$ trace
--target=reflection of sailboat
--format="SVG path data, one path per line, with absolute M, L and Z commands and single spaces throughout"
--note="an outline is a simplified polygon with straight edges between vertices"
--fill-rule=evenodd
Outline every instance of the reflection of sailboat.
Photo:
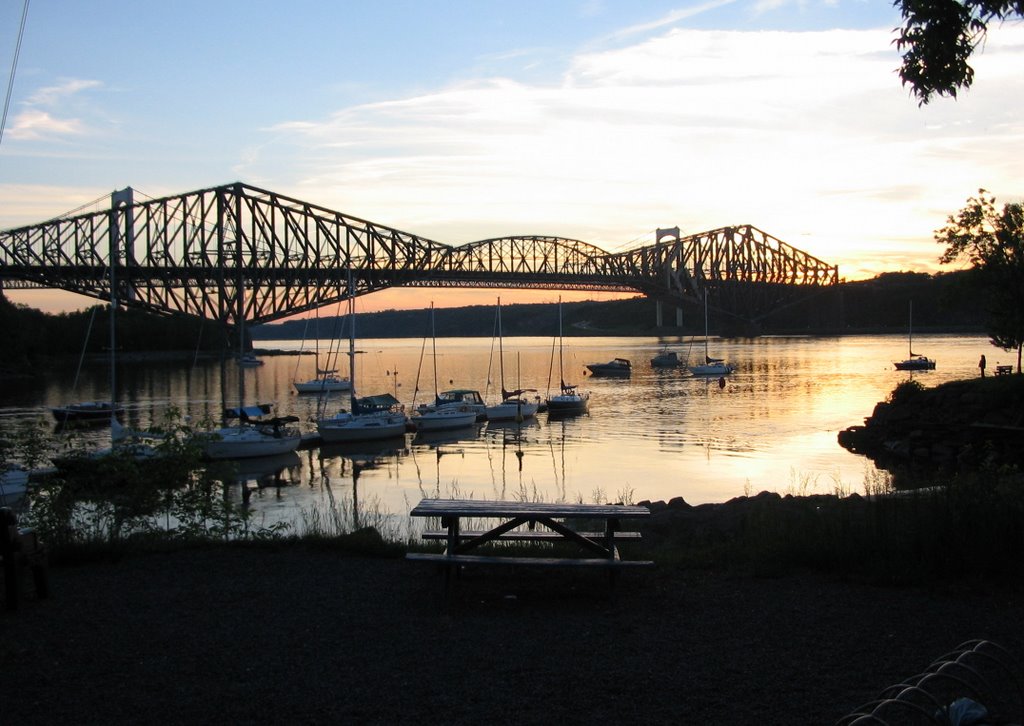
M 926 356 L 917 354 L 913 352 L 912 321 L 912 300 L 909 304 L 908 331 L 908 347 L 909 357 L 902 361 L 895 362 L 894 365 L 897 370 L 910 371 L 935 370 L 936 365 L 935 360 L 927 358 Z
M 518 389 L 510 391 L 505 389 L 503 357 L 503 338 L 501 322 L 501 306 L 499 297 L 497 307 L 497 329 L 499 345 L 499 357 L 500 377 L 502 400 L 498 404 L 487 407 L 487 417 L 489 421 L 505 421 L 509 420 L 520 421 L 533 417 L 539 408 L 539 402 L 527 400 L 523 394 L 529 392 L 535 391 L 535 389 Z
M 730 374 L 735 370 L 733 366 L 718 358 L 710 358 L 708 350 L 708 339 L 709 335 L 708 316 L 707 289 L 704 292 L 704 315 L 705 321 L 704 354 L 704 364 L 690 367 L 691 373 L 696 376 L 722 376 Z
M 330 443 L 374 440 L 391 438 L 405 434 L 408 419 L 395 396 L 388 394 L 359 398 L 356 397 L 355 375 L 355 333 L 354 296 L 351 279 L 349 281 L 349 349 L 350 411 L 340 411 L 332 416 L 322 418 L 317 421 L 318 431 L 323 441 Z
M 434 406 L 421 406 L 412 420 L 418 432 L 450 430 L 470 427 L 476 422 L 477 412 L 473 407 L 459 403 L 438 403 L 436 339 L 434 323 L 434 308 L 431 302 L 430 311 L 430 332 L 432 344 L 433 371 L 435 402 Z
M 583 414 L 588 412 L 590 392 L 579 393 L 577 385 L 566 384 L 564 377 L 562 334 L 562 315 L 561 298 L 559 298 L 559 305 L 558 356 L 559 361 L 560 393 L 547 399 L 547 407 L 549 416 L 567 416 Z

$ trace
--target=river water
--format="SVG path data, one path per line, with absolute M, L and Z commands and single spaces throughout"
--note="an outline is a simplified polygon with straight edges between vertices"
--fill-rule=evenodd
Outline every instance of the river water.
M 977 360 L 985 352 L 991 370 L 1014 357 L 992 347 L 984 336 L 915 335 L 915 351 L 937 359 L 937 371 L 910 374 L 894 370 L 892 361 L 907 357 L 906 338 L 892 334 L 838 337 L 768 337 L 711 341 L 711 355 L 728 359 L 738 369 L 723 382 L 692 377 L 683 369 L 653 369 L 648 361 L 663 347 L 655 338 L 567 338 L 564 343 L 565 379 L 592 393 L 589 416 L 552 421 L 544 414 L 521 426 L 484 424 L 457 432 L 405 438 L 381 443 L 306 450 L 285 459 L 244 462 L 241 468 L 250 505 L 264 522 L 295 522 L 337 511 L 338 503 L 389 514 L 405 513 L 423 496 L 588 501 L 666 500 L 680 496 L 692 504 L 716 502 L 765 490 L 792 494 L 864 492 L 866 483 L 878 480 L 872 464 L 838 446 L 837 432 L 870 416 L 873 406 L 911 375 L 925 385 L 978 375 Z M 316 362 L 307 343 L 301 356 L 299 341 L 261 341 L 261 347 L 290 353 L 263 356 L 263 367 L 246 369 L 216 361 L 181 363 L 122 363 L 118 370 L 118 400 L 127 407 L 126 425 L 142 428 L 160 419 L 172 405 L 196 422 L 239 403 L 275 403 L 277 413 L 298 415 L 305 429 L 313 431 L 318 397 L 294 394 L 291 381 L 312 378 Z M 434 385 L 430 345 L 412 339 L 360 340 L 355 379 L 361 396 L 391 391 L 406 405 L 431 399 Z M 75 385 L 75 366 L 37 387 L 22 387 L 0 393 L 0 432 L 9 431 L 27 417 L 49 422 L 48 406 L 75 400 L 109 400 L 109 375 L 105 365 L 84 366 Z M 437 339 L 438 388 L 475 388 L 493 403 L 500 387 L 498 356 L 492 339 Z M 557 358 L 551 338 L 505 338 L 504 372 L 506 388 L 536 388 L 543 397 L 558 380 Z M 631 358 L 634 371 L 629 379 L 593 378 L 584 365 L 615 357 Z M 704 354 L 701 342 L 672 340 L 671 347 L 695 363 Z M 87 445 L 109 443 L 109 429 L 74 434 Z M 54 447 L 65 446 L 65 434 L 54 431 Z M 334 411 L 343 401 L 328 402 Z

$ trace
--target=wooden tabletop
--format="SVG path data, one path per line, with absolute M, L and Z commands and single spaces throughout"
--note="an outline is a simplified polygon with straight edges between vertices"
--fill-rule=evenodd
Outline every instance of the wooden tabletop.
M 409 513 L 413 516 L 502 517 L 529 517 L 533 516 L 553 518 L 558 517 L 598 518 L 633 518 L 650 516 L 649 510 L 642 506 L 509 501 L 449 499 L 424 499 Z

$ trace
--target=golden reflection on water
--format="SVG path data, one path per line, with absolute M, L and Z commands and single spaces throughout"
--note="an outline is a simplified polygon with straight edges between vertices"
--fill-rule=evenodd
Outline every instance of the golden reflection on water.
M 712 355 L 728 359 L 738 370 L 724 382 L 694 378 L 683 369 L 655 370 L 648 363 L 662 345 L 652 338 L 568 338 L 564 344 L 565 380 L 591 392 L 591 413 L 583 417 L 555 420 L 542 414 L 525 426 L 482 424 L 462 431 L 338 449 L 305 451 L 269 479 L 256 472 L 249 480 L 248 502 L 269 521 L 292 518 L 297 510 L 337 511 L 354 506 L 401 514 L 425 496 L 585 501 L 666 500 L 679 495 L 692 504 L 720 501 L 765 490 L 798 493 L 860 492 L 873 466 L 836 444 L 837 431 L 861 422 L 908 374 L 895 371 L 891 362 L 905 357 L 905 339 L 899 336 L 852 336 L 841 338 L 790 337 L 711 341 Z M 287 355 L 264 355 L 261 368 L 241 369 L 234 365 L 123 364 L 119 373 L 119 400 L 128 406 L 127 425 L 140 428 L 160 420 L 171 404 L 195 421 L 214 418 L 244 395 L 246 403 L 275 402 L 279 414 L 294 414 L 311 431 L 319 399 L 294 393 L 292 381 L 312 378 L 317 360 L 311 355 L 296 355 L 299 341 L 262 342 L 260 348 L 294 351 Z M 360 340 L 355 375 L 359 395 L 392 392 L 407 406 L 432 399 L 434 391 L 432 364 L 420 340 Z M 437 339 L 438 388 L 473 387 L 494 403 L 502 386 L 496 348 L 489 338 Z M 47 417 L 46 407 L 64 401 L 108 398 L 106 368 L 97 366 L 84 372 L 77 391 L 70 390 L 71 377 L 56 377 L 41 389 L 7 393 L 0 403 L 0 427 L 27 416 Z M 977 357 L 985 352 L 993 368 L 1000 355 L 982 336 L 915 336 L 915 346 L 938 361 L 937 371 L 914 375 L 926 385 L 977 375 Z M 558 372 L 551 337 L 505 339 L 505 388 L 535 388 L 542 397 L 558 387 Z M 615 357 L 631 358 L 634 370 L 630 379 L 592 378 L 584 365 Z M 685 340 L 672 345 L 682 358 L 703 356 L 703 345 Z M 348 403 L 346 393 L 327 402 L 330 411 Z

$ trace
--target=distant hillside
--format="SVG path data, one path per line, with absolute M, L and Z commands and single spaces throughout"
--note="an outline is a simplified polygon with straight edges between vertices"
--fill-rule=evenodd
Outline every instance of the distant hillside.
M 909 301 L 913 301 L 915 331 L 982 331 L 985 317 L 983 308 L 968 287 L 968 272 L 933 274 L 900 272 L 883 274 L 870 280 L 845 283 L 791 307 L 771 313 L 757 331 L 738 328 L 733 321 L 712 320 L 712 333 L 723 335 L 779 334 L 836 334 L 860 332 L 891 332 L 907 330 Z M 675 310 L 666 304 L 663 315 L 665 327 L 656 327 L 656 301 L 642 297 L 619 301 L 562 303 L 564 336 L 624 335 L 628 336 L 689 335 L 703 334 L 703 311 L 693 304 L 683 309 L 683 328 L 675 328 Z M 357 314 L 357 331 L 362 338 L 425 337 L 429 328 L 427 308 L 416 310 L 397 310 Z M 470 306 L 435 310 L 435 333 L 440 337 L 491 337 L 495 331 L 495 306 Z M 521 304 L 502 306 L 503 331 L 506 336 L 555 335 L 558 329 L 558 309 L 556 304 Z M 330 316 L 315 321 L 296 320 L 251 327 L 252 340 L 345 337 L 344 319 Z

